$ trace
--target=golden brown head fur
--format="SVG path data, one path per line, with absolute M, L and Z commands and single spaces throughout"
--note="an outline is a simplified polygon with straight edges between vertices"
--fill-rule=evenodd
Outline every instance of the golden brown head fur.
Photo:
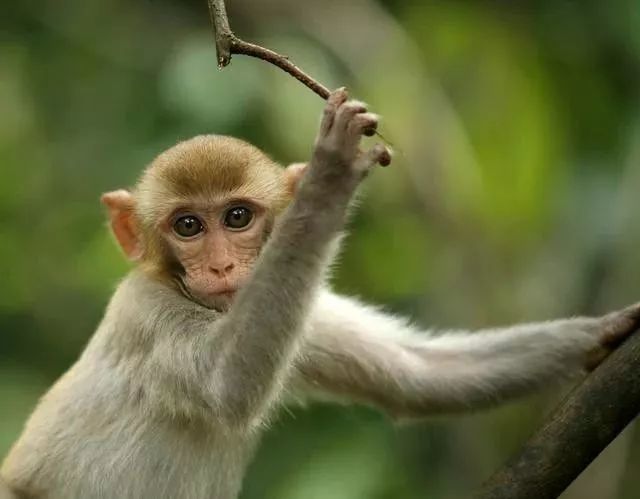
M 157 223 L 167 212 L 185 199 L 200 198 L 204 204 L 223 197 L 243 197 L 261 199 L 265 205 L 279 211 L 285 206 L 289 198 L 284 179 L 284 169 L 256 147 L 239 139 L 227 136 L 213 135 L 200 135 L 179 143 L 159 155 L 144 172 L 135 188 L 136 211 L 140 221 L 144 224 L 149 222 Z

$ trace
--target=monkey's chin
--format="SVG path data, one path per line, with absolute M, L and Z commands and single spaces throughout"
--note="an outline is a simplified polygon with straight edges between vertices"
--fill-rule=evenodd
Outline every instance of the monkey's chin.
M 227 312 L 230 308 L 235 297 L 236 291 L 228 291 L 220 293 L 210 294 L 204 296 L 199 296 L 195 297 L 197 302 L 207 308 L 222 312 Z

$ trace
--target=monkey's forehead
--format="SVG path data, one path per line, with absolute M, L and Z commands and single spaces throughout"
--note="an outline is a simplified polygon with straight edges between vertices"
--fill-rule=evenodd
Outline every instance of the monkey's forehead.
M 224 136 L 207 135 L 195 137 L 180 143 L 159 155 L 144 173 L 135 189 L 142 214 L 152 212 L 155 216 L 159 215 L 157 206 L 169 207 L 171 204 L 188 202 L 197 199 L 200 203 L 209 201 L 214 203 L 227 196 L 244 197 L 264 201 L 265 205 L 280 201 L 284 190 L 284 170 L 259 149 L 239 139 Z
M 179 143 L 158 156 L 152 163 L 141 180 L 143 183 L 146 176 L 156 180 L 163 180 L 177 193 L 186 195 L 201 192 L 234 190 L 251 182 L 257 182 L 260 176 L 281 176 L 281 168 L 259 149 L 241 140 L 232 137 L 213 135 L 202 135 Z

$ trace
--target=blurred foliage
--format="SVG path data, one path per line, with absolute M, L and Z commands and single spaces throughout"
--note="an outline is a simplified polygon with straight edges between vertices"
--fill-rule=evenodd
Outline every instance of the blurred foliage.
M 228 1 L 233 26 L 242 36 L 289 54 L 295 62 L 332 88 L 345 84 L 385 117 L 383 131 L 399 150 L 393 167 L 372 175 L 335 277 L 337 288 L 412 316 L 426 326 L 473 327 L 602 311 L 640 298 L 640 271 L 635 265 L 640 232 L 637 191 L 640 186 L 640 6 L 636 0 L 442 1 L 357 0 L 352 2 L 273 0 L 261 2 Z M 109 236 L 98 200 L 100 192 L 130 184 L 155 154 L 182 138 L 208 132 L 237 135 L 255 143 L 284 163 L 308 158 L 322 101 L 284 73 L 259 61 L 237 56 L 224 72 L 217 71 L 205 1 L 30 0 L 5 4 L 0 22 L 0 360 L 0 456 L 6 452 L 38 397 L 75 359 L 98 322 L 111 291 L 128 267 Z M 474 416 L 396 426 L 367 409 L 321 406 L 285 413 L 268 434 L 247 479 L 243 498 L 463 498 L 515 448 L 539 422 L 559 394 L 550 394 Z M 565 497 L 604 499 L 638 497 L 640 479 L 632 471 L 640 465 L 640 438 L 629 429 L 572 487 Z

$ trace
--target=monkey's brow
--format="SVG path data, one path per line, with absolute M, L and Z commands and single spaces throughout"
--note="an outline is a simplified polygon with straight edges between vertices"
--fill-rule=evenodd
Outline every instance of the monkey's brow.
M 229 196 L 221 196 L 207 200 L 193 200 L 176 203 L 169 211 L 169 218 L 173 217 L 182 212 L 192 211 L 207 214 L 211 214 L 226 208 L 235 204 L 248 204 L 258 209 L 265 209 L 265 204 L 255 199 L 243 196 L 227 195 Z

